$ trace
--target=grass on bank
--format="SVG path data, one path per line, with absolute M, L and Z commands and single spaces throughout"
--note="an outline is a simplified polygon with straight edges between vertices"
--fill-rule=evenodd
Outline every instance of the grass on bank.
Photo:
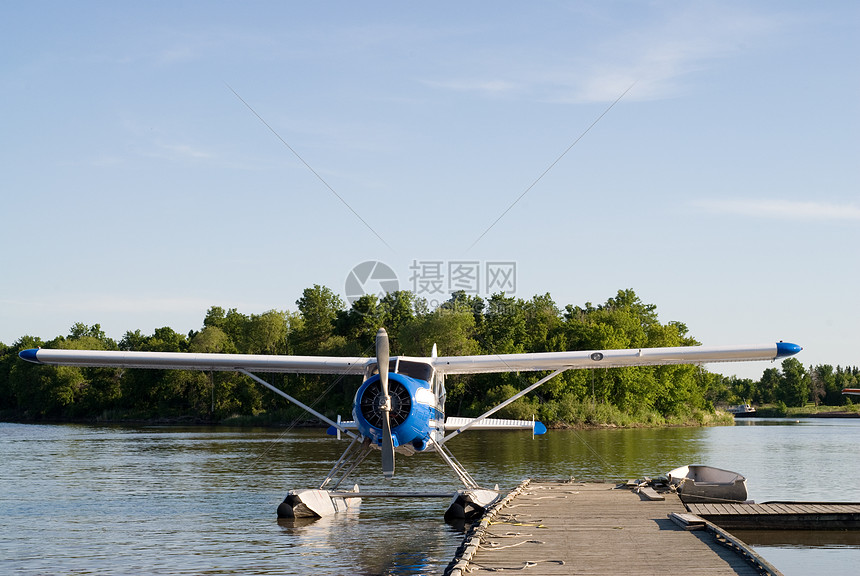
M 533 416 L 551 428 L 561 429 L 568 428 L 624 428 L 647 427 L 691 426 L 733 425 L 733 416 L 723 412 L 712 412 L 696 409 L 687 409 L 679 414 L 663 415 L 654 410 L 624 411 L 611 404 L 600 403 L 589 400 L 581 400 L 570 397 L 562 400 L 543 403 L 536 406 L 517 406 L 512 410 L 504 410 L 493 417 L 531 420 Z M 314 425 L 301 410 L 285 410 L 273 412 L 265 412 L 254 415 L 236 415 L 221 420 L 218 424 L 230 426 L 289 426 Z M 348 414 L 345 419 L 352 418 Z
M 860 416 L 860 404 L 852 404 L 849 399 L 847 404 L 840 406 L 831 406 L 808 404 L 802 407 L 788 407 L 782 402 L 778 402 L 761 406 L 756 408 L 756 415 L 762 417 L 774 417 L 778 418 L 785 417 L 789 418 L 820 417 L 824 415 L 843 416 Z
M 634 411 L 626 411 L 610 404 L 572 398 L 568 398 L 542 405 L 539 416 L 550 428 L 588 428 L 611 427 L 627 428 L 642 427 L 692 426 L 731 425 L 734 419 L 731 415 L 720 412 L 711 412 L 694 408 L 684 407 L 674 414 L 664 415 L 653 409 L 642 409 Z

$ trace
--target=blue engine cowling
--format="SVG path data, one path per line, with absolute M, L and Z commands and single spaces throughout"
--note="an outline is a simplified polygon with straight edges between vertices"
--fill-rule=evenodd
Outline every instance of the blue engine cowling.
M 401 374 L 389 373 L 389 395 L 391 399 L 392 409 L 390 413 L 390 421 L 394 446 L 401 446 L 411 443 L 413 448 L 418 451 L 425 450 L 430 434 L 429 420 L 435 409 L 432 405 L 434 400 L 428 382 Z M 381 388 L 378 374 L 366 380 L 357 390 L 353 407 L 353 417 L 359 430 L 364 436 L 373 440 L 377 445 L 381 445 L 382 423 L 382 413 L 379 407 L 381 400 Z

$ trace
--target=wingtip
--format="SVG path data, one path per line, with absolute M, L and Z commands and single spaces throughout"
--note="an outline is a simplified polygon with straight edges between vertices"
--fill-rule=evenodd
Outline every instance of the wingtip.
M 37 355 L 39 348 L 33 349 L 27 349 L 19 352 L 19 357 L 24 360 L 33 363 L 39 364 L 42 363 L 38 360 Z
M 796 344 L 784 342 L 779 342 L 776 344 L 777 348 L 777 353 L 776 357 L 780 358 L 792 356 L 798 353 L 802 350 L 802 347 Z

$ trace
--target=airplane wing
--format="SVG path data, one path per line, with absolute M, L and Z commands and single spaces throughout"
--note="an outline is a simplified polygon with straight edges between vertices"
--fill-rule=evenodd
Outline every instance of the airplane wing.
M 377 406 L 382 424 L 380 445 L 383 474 L 389 478 L 394 476 L 395 448 L 390 416 L 393 406 L 388 384 L 390 359 L 399 367 L 401 360 L 390 358 L 388 334 L 380 327 L 376 337 L 376 358 L 262 355 L 38 349 L 29 349 L 18 353 L 22 359 L 36 364 L 130 368 L 178 369 L 209 371 L 233 371 L 242 373 L 327 423 L 338 431 L 358 439 L 356 423 L 336 422 L 252 373 L 266 372 L 325 374 L 363 374 L 374 362 L 379 368 L 380 400 Z M 759 346 L 643 348 L 639 349 L 534 353 L 470 356 L 454 356 L 405 359 L 406 364 L 423 363 L 425 368 L 432 365 L 439 374 L 462 374 L 531 371 L 552 372 L 476 418 L 445 421 L 445 430 L 455 429 L 436 443 L 439 447 L 469 428 L 531 428 L 535 434 L 546 427 L 536 422 L 489 419 L 491 415 L 568 369 L 676 364 L 697 364 L 728 361 L 771 360 L 795 354 L 801 350 L 799 345 L 781 342 Z M 378 435 L 371 426 L 358 432 L 369 437 Z M 433 373 L 426 369 L 427 377 Z
M 779 342 L 767 345 L 710 347 L 702 346 L 609 350 L 436 357 L 414 360 L 430 362 L 439 372 L 446 374 L 465 374 L 660 365 L 671 364 L 697 364 L 736 361 L 771 360 L 794 355 L 802 349 L 796 344 Z M 28 349 L 18 354 L 22 359 L 39 364 L 55 365 L 197 370 L 208 371 L 241 371 L 322 374 L 363 374 L 366 367 L 377 360 L 372 357 L 352 357 L 263 355 L 200 353 L 149 352 Z
M 446 374 L 466 374 L 569 369 L 624 367 L 677 364 L 700 364 L 717 362 L 769 360 L 790 356 L 799 352 L 801 347 L 795 344 L 780 342 L 772 344 L 751 346 L 734 346 L 712 347 L 700 346 L 559 352 L 490 355 L 436 357 L 433 364 L 437 370 Z
M 343 357 L 264 355 L 203 353 L 147 352 L 107 351 L 42 349 L 27 349 L 18 354 L 22 359 L 39 364 L 78 366 L 91 366 L 162 369 L 179 369 L 209 371 L 240 371 L 322 374 L 362 374 L 368 364 L 375 362 L 375 358 L 353 358 Z

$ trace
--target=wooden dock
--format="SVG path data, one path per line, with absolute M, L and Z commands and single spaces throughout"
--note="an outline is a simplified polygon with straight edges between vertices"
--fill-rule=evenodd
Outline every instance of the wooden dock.
M 545 575 L 608 575 L 627 574 L 663 576 L 676 573 L 694 576 L 781 574 L 735 539 L 709 522 L 702 522 L 713 529 L 690 531 L 670 520 L 669 515 L 688 513 L 676 494 L 665 494 L 663 500 L 651 500 L 626 488 L 617 489 L 615 484 L 561 482 L 526 482 L 489 511 L 467 536 L 455 559 L 445 572 L 449 576 L 529 569 L 530 573 Z
M 758 504 L 743 504 L 735 503 L 713 504 L 688 504 L 687 507 L 691 513 L 708 520 L 726 530 L 747 529 L 780 530 L 853 530 L 860 529 L 860 504 L 852 503 L 773 502 Z

